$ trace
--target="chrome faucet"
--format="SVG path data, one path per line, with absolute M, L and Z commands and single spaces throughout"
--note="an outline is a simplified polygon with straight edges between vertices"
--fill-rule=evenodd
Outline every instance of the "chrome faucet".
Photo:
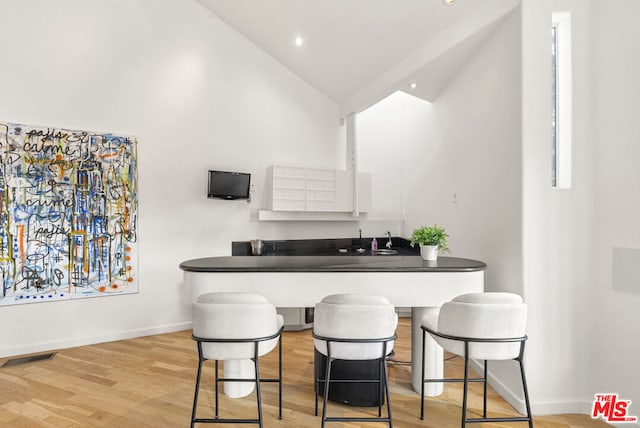
M 393 248 L 392 247 L 392 242 L 391 235 L 389 231 L 387 231 L 388 240 L 386 244 L 386 247 L 389 249 Z

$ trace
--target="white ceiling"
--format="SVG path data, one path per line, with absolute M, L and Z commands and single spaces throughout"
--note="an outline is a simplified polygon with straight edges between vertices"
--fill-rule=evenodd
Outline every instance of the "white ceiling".
M 441 0 L 196 0 L 203 6 L 339 105 L 344 114 L 362 110 L 398 89 L 410 91 L 407 86 L 411 81 L 420 81 L 413 94 L 432 101 L 450 78 L 508 13 L 518 5 L 521 0 L 457 0 L 453 6 L 444 6 Z M 300 49 L 295 46 L 294 40 L 298 34 L 306 41 Z

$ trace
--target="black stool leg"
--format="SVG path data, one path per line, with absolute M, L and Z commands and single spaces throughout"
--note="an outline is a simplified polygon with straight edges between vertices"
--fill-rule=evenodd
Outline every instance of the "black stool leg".
M 483 391 L 483 418 L 487 418 L 486 412 L 487 404 L 487 378 L 488 374 L 487 369 L 487 360 L 484 360 Z
M 384 376 L 384 383 L 387 401 L 387 407 L 389 422 L 389 428 L 392 428 L 392 413 L 390 401 L 390 396 L 388 378 L 388 373 L 386 361 L 386 354 L 387 342 L 384 342 L 384 352 L 385 356 L 382 359 L 383 368 Z
M 383 386 L 382 381 L 383 367 L 382 369 L 383 360 L 380 360 L 380 362 L 378 365 L 378 375 L 379 395 L 378 416 L 379 417 L 383 416 L 382 415 L 381 411 L 383 398 L 384 396 L 384 384 Z
M 324 428 L 326 420 L 326 414 L 328 402 L 328 398 L 330 381 L 330 373 L 331 371 L 332 359 L 330 355 L 329 344 L 327 341 L 327 363 L 325 381 L 325 385 L 323 405 L 322 419 L 321 424 L 321 428 Z
M 426 332 L 424 329 L 422 332 L 422 350 L 421 355 L 422 353 L 421 366 L 421 408 L 420 419 L 424 421 L 424 401 L 425 379 L 425 340 Z
M 258 351 L 258 342 L 255 342 L 254 359 L 253 358 L 254 364 L 255 382 L 256 388 L 256 392 L 258 411 L 258 423 L 260 428 L 263 428 L 263 424 L 262 409 L 261 400 L 260 379 L 259 374 Z
M 530 404 L 528 390 L 522 359 L 521 358 L 517 361 L 519 362 L 522 379 L 524 395 L 528 421 L 529 428 L 533 428 L 533 424 L 532 420 Z
M 468 363 L 469 357 L 468 346 L 468 342 L 465 342 L 465 346 L 464 369 L 463 392 L 462 417 L 461 428 L 465 428 L 466 424 L 467 403 L 468 389 Z
M 215 417 L 217 420 L 219 416 L 218 412 L 219 406 L 218 407 L 219 400 L 218 402 L 219 396 L 218 388 L 219 384 L 219 361 L 215 359 Z
M 318 351 L 314 349 L 314 377 L 315 381 L 314 381 L 315 403 L 315 416 L 318 416 L 318 399 L 319 385 L 319 381 L 318 370 L 319 372 L 318 363 Z
M 282 419 L 282 334 L 280 334 L 279 341 L 279 378 L 278 382 L 279 392 L 279 419 Z
M 198 354 L 198 365 L 196 383 L 195 388 L 193 405 L 191 423 L 191 428 L 193 428 L 195 423 L 196 416 L 196 412 L 198 400 L 199 389 L 201 377 L 202 366 L 203 362 L 201 344 L 200 342 L 197 342 Z

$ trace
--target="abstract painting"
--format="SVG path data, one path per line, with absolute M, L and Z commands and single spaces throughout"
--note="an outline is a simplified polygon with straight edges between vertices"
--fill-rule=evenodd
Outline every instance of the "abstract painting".
M 0 273 L 2 282 L 1 305 L 62 300 L 138 292 L 137 267 L 137 220 L 138 214 L 137 191 L 137 140 L 133 137 L 114 134 L 40 127 L 0 122 L 0 214 L 2 221 L 0 232 Z

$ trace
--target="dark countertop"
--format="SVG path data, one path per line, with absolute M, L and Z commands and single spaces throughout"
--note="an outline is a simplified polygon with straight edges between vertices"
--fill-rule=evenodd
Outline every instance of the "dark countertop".
M 180 270 L 194 272 L 465 272 L 482 271 L 486 269 L 486 264 L 480 261 L 453 257 L 439 257 L 437 261 L 423 261 L 419 255 L 399 255 L 344 255 L 288 256 L 242 256 L 212 257 L 188 260 L 180 264 Z
M 371 247 L 371 238 L 339 238 L 335 239 L 313 239 L 291 240 L 263 240 L 264 247 L 261 256 L 368 256 L 372 256 Z M 412 248 L 409 241 L 400 237 L 392 237 L 393 256 L 413 256 L 421 254 L 419 248 Z M 232 256 L 251 256 L 251 243 L 247 241 L 232 242 Z M 388 237 L 377 237 L 378 248 L 385 251 Z

